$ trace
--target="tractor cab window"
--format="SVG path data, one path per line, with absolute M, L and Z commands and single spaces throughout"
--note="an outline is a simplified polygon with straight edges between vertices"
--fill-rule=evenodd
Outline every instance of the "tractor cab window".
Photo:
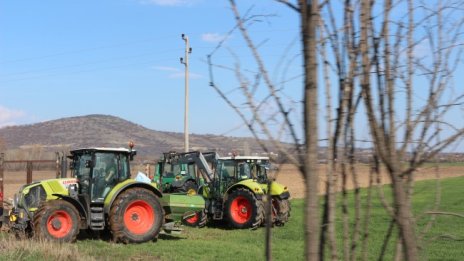
M 174 164 L 172 165 L 171 166 L 171 171 L 174 175 L 175 176 L 181 174 L 185 174 L 185 171 L 181 164 Z
M 163 168 L 163 172 L 162 174 L 163 178 L 174 178 L 175 174 L 174 176 L 174 171 L 173 166 L 169 163 L 165 163 Z
M 267 175 L 267 171 L 269 167 L 269 165 L 265 164 L 256 164 L 256 168 L 257 180 L 259 183 L 266 183 L 268 179 Z
M 93 172 L 92 180 L 93 186 L 91 196 L 92 201 L 103 201 L 105 197 L 108 193 L 118 182 L 119 175 L 120 171 L 119 159 L 117 154 L 111 153 L 97 152 L 95 154 Z M 127 171 L 126 169 L 125 175 L 127 175 Z
M 224 192 L 225 192 L 228 187 L 236 182 L 236 165 L 235 161 L 231 160 L 224 160 L 219 163 L 216 170 L 216 175 L 215 173 L 216 178 L 215 182 L 219 184 L 219 186 L 214 186 L 218 188 L 218 193 L 220 194 Z
M 119 165 L 119 171 L 118 180 L 121 181 L 125 180 L 129 178 L 130 178 L 129 161 L 129 159 L 127 155 L 122 154 L 120 155 L 119 156 L 119 162 L 118 167 Z
M 180 164 L 181 166 L 181 175 L 185 175 L 191 177 L 195 177 L 195 172 L 196 174 L 195 168 L 195 164 Z
M 235 177 L 235 162 L 231 160 L 226 160 L 222 162 L 221 163 L 218 167 L 218 175 L 221 180 L 234 179 Z
M 91 159 L 91 155 L 89 154 L 84 154 L 78 156 L 74 158 L 72 164 L 73 165 L 72 172 L 73 170 L 72 176 L 77 179 L 79 180 L 80 186 L 80 193 L 85 194 L 87 194 L 89 189 L 90 179 L 90 168 L 86 166 L 87 164 Z
M 238 169 L 239 171 L 238 176 L 240 180 L 249 179 L 253 178 L 252 177 L 252 174 L 250 169 L 250 165 L 245 162 L 243 162 L 238 164 Z

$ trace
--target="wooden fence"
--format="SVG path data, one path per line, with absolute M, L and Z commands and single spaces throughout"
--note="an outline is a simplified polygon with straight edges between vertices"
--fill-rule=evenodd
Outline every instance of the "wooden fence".
M 4 199 L 4 176 L 5 164 L 26 164 L 26 183 L 28 184 L 32 183 L 33 172 L 33 168 L 34 164 L 55 163 L 56 169 L 56 177 L 60 177 L 61 173 L 61 161 L 59 156 L 57 153 L 57 158 L 54 160 L 4 160 L 4 153 L 0 153 L 0 220 L 3 215 L 4 203 L 3 205 Z

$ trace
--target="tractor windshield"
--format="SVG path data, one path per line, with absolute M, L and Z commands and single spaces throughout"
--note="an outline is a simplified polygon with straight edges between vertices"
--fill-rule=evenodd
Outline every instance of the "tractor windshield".
M 269 164 L 256 164 L 256 177 L 258 182 L 261 183 L 265 183 L 268 181 L 267 172 L 268 168 L 269 170 Z

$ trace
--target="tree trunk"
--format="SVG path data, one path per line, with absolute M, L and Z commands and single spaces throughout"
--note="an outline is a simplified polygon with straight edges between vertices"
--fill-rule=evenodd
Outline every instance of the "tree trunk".
M 409 261 L 418 260 L 418 251 L 416 238 L 415 231 L 415 225 L 413 221 L 414 220 L 411 208 L 411 203 L 407 195 L 404 182 L 400 179 L 397 173 L 393 173 L 392 181 L 393 183 L 393 190 L 394 202 L 396 206 L 396 213 L 395 217 L 399 230 L 402 242 L 404 254 L 405 259 Z
M 318 107 L 317 72 L 316 43 L 317 37 L 316 30 L 318 15 L 317 11 L 318 5 L 316 0 L 300 0 L 299 3 L 301 15 L 301 30 L 304 58 L 304 119 L 305 141 L 305 154 L 303 171 L 306 183 L 305 218 L 305 256 L 307 260 L 316 260 L 320 259 L 319 246 L 320 219 L 319 214 L 318 182 L 319 178 L 317 169 L 318 157 Z

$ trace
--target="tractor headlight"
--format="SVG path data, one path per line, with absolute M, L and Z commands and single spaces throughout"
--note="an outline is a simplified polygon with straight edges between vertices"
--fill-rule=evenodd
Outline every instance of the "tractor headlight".
M 69 196 L 73 198 L 77 198 L 78 192 L 78 185 L 76 184 L 70 184 L 68 188 L 68 192 Z
M 17 216 L 15 214 L 11 213 L 10 213 L 9 217 L 9 221 L 11 222 L 15 222 L 17 220 Z

